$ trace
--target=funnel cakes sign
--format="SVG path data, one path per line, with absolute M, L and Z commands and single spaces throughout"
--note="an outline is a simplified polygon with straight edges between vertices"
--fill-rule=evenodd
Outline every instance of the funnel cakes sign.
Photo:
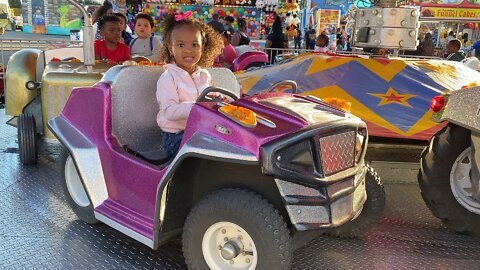
M 421 7 L 421 18 L 425 20 L 430 18 L 435 20 L 442 19 L 468 20 L 470 21 L 475 20 L 480 20 L 480 9 L 453 8 L 443 7 Z

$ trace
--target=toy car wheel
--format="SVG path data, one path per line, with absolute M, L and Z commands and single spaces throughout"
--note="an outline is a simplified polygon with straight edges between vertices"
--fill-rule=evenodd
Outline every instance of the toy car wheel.
M 100 222 L 95 218 L 94 214 L 93 207 L 83 185 L 83 182 L 74 162 L 73 158 L 72 158 L 67 150 L 64 150 L 61 156 L 64 167 L 63 179 L 62 183 L 65 196 L 68 203 L 76 215 L 83 221 L 90 224 L 96 224 Z
M 183 251 L 189 269 L 290 269 L 292 255 L 290 234 L 282 217 L 274 207 L 259 195 L 245 190 L 235 189 L 223 189 L 210 194 L 196 205 L 191 211 L 184 226 L 183 239 Z
M 36 126 L 35 119 L 33 115 L 29 114 L 20 114 L 18 118 L 17 127 L 17 136 L 19 148 L 20 160 L 22 164 L 27 165 L 36 164 L 37 160 L 37 147 Z
M 383 214 L 385 206 L 385 193 L 383 184 L 379 176 L 370 166 L 366 165 L 367 172 L 365 178 L 366 191 L 367 195 L 367 199 L 360 214 L 354 219 L 348 222 L 343 225 L 330 230 L 326 233 L 328 234 L 340 237 L 350 238 L 359 237 L 368 231 L 376 224 L 377 224 Z
M 418 180 L 421 191 L 421 195 L 427 206 L 436 217 L 440 219 L 448 227 L 458 232 L 465 233 L 480 234 L 480 203 L 472 198 L 472 185 L 470 180 L 471 160 L 471 148 L 470 131 L 459 126 L 450 124 L 435 134 L 429 146 L 422 152 L 421 163 L 421 168 L 418 175 Z

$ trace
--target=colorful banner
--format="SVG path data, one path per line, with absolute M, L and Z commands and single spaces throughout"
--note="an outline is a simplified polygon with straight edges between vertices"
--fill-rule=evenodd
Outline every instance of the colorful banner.
M 444 19 L 469 20 L 468 21 L 480 20 L 480 9 L 453 8 L 445 7 L 421 7 L 421 18 Z
M 320 98 L 333 97 L 340 98 L 350 101 L 352 105 L 352 113 L 363 119 L 367 124 L 370 136 L 403 138 L 423 140 L 427 140 L 442 126 L 430 120 L 432 112 L 429 108 L 430 99 L 448 90 L 456 90 L 472 82 L 480 82 L 480 73 L 466 67 L 458 62 L 439 60 L 415 60 L 376 58 L 366 59 L 353 56 L 343 56 L 307 53 L 288 60 L 280 64 L 238 73 L 237 77 L 245 94 L 251 95 L 268 89 L 273 84 L 283 80 L 292 80 L 297 82 L 300 95 L 312 95 Z

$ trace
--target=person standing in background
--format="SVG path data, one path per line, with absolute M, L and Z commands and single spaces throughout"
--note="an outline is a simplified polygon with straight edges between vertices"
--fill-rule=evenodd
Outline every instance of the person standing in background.
M 245 45 L 250 45 L 250 39 L 247 34 L 247 22 L 245 18 L 239 18 L 237 21 L 238 27 L 238 31 L 233 34 L 231 44 L 235 47 Z
M 225 30 L 224 26 L 219 20 L 219 15 L 216 13 L 215 12 L 212 16 L 212 19 L 209 23 L 208 21 L 208 25 L 212 27 L 214 30 L 220 34 L 222 34 Z
M 225 30 L 229 31 L 231 35 L 233 35 L 235 31 L 232 25 L 234 22 L 235 21 L 233 17 L 231 16 L 226 16 L 224 19 L 224 24 L 225 22 L 224 26 Z
M 424 38 L 417 49 L 419 57 L 420 56 L 433 56 L 435 47 L 433 42 L 431 33 L 426 33 Z
M 272 28 L 272 33 L 267 36 L 266 44 L 265 48 L 271 48 L 271 50 L 268 50 L 269 61 L 271 65 L 275 62 L 275 58 L 279 52 L 280 50 L 278 49 L 282 49 L 285 47 L 286 39 L 285 35 L 283 34 L 282 27 L 282 22 L 280 16 L 276 15 Z
M 95 36 L 95 40 L 101 40 L 104 38 L 100 35 L 98 27 L 98 22 L 100 18 L 106 15 L 114 15 L 113 6 L 108 0 L 105 0 L 101 6 L 95 10 L 92 16 L 93 28 L 93 29 Z
M 310 38 L 310 34 L 311 28 L 310 26 L 307 30 L 307 27 L 304 32 L 305 45 L 305 49 L 309 49 Z

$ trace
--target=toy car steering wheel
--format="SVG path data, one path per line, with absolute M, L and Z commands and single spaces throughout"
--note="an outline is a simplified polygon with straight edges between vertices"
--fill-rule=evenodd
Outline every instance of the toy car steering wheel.
M 144 56 L 137 55 L 132 57 L 131 56 L 131 60 L 136 62 L 138 63 L 142 62 L 146 62 L 151 63 L 152 61 L 148 58 Z
M 297 93 L 297 84 L 295 81 L 289 80 L 284 80 L 279 82 L 278 82 L 274 84 L 269 88 L 268 92 L 276 92 L 275 89 L 284 86 L 290 86 L 291 90 L 292 88 L 292 93 L 295 94 Z M 281 91 L 284 92 L 284 90 Z M 285 88 L 288 89 L 290 88 Z
M 212 93 L 218 93 L 226 96 L 230 98 L 234 101 L 238 99 L 238 96 L 234 93 L 224 88 L 211 86 L 204 89 L 197 99 L 196 102 L 210 102 L 215 101 L 224 102 L 218 98 L 211 97 L 206 95 Z

